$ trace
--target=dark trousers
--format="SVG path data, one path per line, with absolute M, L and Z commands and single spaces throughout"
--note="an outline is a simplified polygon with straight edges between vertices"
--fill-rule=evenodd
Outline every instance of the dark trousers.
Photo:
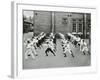
M 47 57 L 49 55 L 47 53 L 50 51 L 55 57 L 55 54 L 52 50 L 51 48 L 47 48 L 45 52 Z

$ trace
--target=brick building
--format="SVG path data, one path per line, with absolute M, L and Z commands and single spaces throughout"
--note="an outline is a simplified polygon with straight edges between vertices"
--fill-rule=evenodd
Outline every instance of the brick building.
M 88 38 L 90 36 L 91 22 L 91 14 L 87 13 L 82 13 L 66 12 L 60 12 L 44 11 L 33 11 L 33 16 L 34 32 L 36 33 L 45 32 L 47 33 L 52 32 L 56 33 L 60 32 L 64 34 L 68 33 L 69 32 L 73 34 L 78 35 L 84 38 Z

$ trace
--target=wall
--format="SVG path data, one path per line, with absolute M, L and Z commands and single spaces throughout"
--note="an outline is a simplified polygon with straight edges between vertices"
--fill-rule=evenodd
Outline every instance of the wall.
M 33 23 L 34 23 L 34 30 L 36 33 L 45 32 L 47 33 L 51 31 L 54 24 L 55 29 L 54 27 L 55 30 L 52 30 L 56 32 L 56 33 L 60 32 L 64 34 L 69 33 L 67 32 L 72 32 L 73 25 L 71 24 L 73 23 L 72 20 L 74 19 L 78 19 L 79 21 L 79 19 L 83 20 L 83 14 L 75 13 L 62 12 L 58 12 L 44 11 L 33 11 L 34 13 Z M 29 14 L 32 16 L 33 14 Z M 54 13 L 54 17 L 53 15 Z M 65 19 L 67 20 L 64 20 Z
M 95 26 L 95 35 L 94 37 L 95 43 L 97 46 L 95 51 L 97 54 L 98 59 L 96 60 L 98 60 L 97 63 L 98 66 L 97 73 L 92 73 L 86 74 L 88 73 L 84 74 L 85 73 L 81 74 L 78 74 L 66 75 L 50 76 L 34 78 L 34 77 L 31 79 L 25 79 L 26 80 L 100 80 L 100 57 L 99 59 L 100 55 L 100 40 L 99 42 L 100 38 L 99 36 L 100 32 L 100 21 L 99 23 L 100 19 L 100 0 L 27 0 L 27 1 L 39 4 L 47 4 L 62 5 L 71 5 L 78 6 L 76 5 L 83 6 L 88 6 L 86 7 L 90 6 L 97 7 L 97 26 Z M 11 65 L 10 67 L 11 61 L 10 62 L 11 58 L 11 6 L 10 8 L 11 4 L 11 0 L 1 0 L 0 3 L 0 28 L 1 26 L 0 31 L 0 80 L 13 80 L 9 77 L 10 73 L 11 68 L 10 70 Z M 21 79 L 21 80 L 25 80 L 23 79 Z
M 64 34 L 69 33 L 67 32 L 72 32 L 73 25 L 71 24 L 73 24 L 72 19 L 77 19 L 75 18 L 79 19 L 82 19 L 83 18 L 83 14 L 74 13 L 70 13 L 66 12 L 68 13 L 64 12 L 66 13 L 62 12 L 55 12 L 55 22 L 56 32 L 60 32 Z M 68 19 L 66 21 L 66 24 L 63 20 L 63 18 L 64 18 Z
M 24 18 L 22 19 L 25 19 L 34 24 L 34 32 L 37 33 L 43 32 L 48 33 L 52 31 L 53 29 L 53 32 L 60 33 L 58 32 L 65 34 L 70 32 L 71 34 L 72 32 L 79 33 L 77 32 L 85 33 L 85 35 L 87 30 L 86 29 L 88 28 L 88 25 L 84 25 L 83 22 L 84 22 L 88 23 L 84 20 L 88 20 L 86 19 L 91 17 L 87 16 L 91 14 L 86 15 L 88 14 L 84 13 L 80 13 L 76 12 L 78 13 L 72 12 L 60 12 L 54 11 L 56 12 L 52 11 L 45 11 L 41 10 L 43 11 L 33 10 L 26 10 L 23 12 L 23 16 Z M 24 32 L 28 32 L 30 29 L 27 25 L 26 27 L 24 26 L 23 25 L 24 29 Z M 74 27 L 75 29 L 73 30 L 73 23 L 74 21 L 74 25 L 77 25 L 75 26 Z M 80 23 L 82 26 L 79 26 Z M 84 16 L 85 14 L 86 16 L 86 17 Z M 72 20 L 74 19 L 75 21 Z M 85 30 L 83 30 L 84 28 Z
M 38 31 L 38 33 L 42 32 L 46 32 L 47 33 L 51 31 L 51 12 L 43 11 L 35 11 L 35 23 L 34 28 L 35 26 L 35 32 L 37 33 Z

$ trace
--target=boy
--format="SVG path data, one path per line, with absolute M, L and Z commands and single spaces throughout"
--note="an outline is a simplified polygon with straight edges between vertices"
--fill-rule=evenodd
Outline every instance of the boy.
M 73 59 L 74 57 L 72 50 L 70 48 L 69 42 L 67 40 L 63 39 L 62 42 L 63 51 L 64 57 L 68 57 L 66 56 L 66 52 L 68 52 L 72 55 Z
M 90 54 L 89 50 L 86 43 L 83 39 L 82 39 L 80 43 L 80 52 L 81 50 L 84 55 L 86 54 L 85 51 L 88 52 L 89 56 Z
M 31 41 L 27 41 L 26 49 L 27 49 L 25 53 L 25 59 L 28 59 L 28 56 L 30 56 L 34 59 L 36 58 L 34 57 L 38 55 L 37 54 L 33 45 L 33 42 Z

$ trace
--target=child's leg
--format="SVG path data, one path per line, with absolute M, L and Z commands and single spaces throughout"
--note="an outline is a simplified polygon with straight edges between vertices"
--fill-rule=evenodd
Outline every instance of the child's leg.
M 82 52 L 85 56 L 85 52 L 84 49 L 82 49 Z
M 63 53 L 64 57 L 67 57 L 66 52 L 66 50 L 63 50 Z
M 27 51 L 26 49 L 25 55 L 25 59 L 28 59 L 29 48 Z
M 74 58 L 74 55 L 71 49 L 70 51 L 69 51 L 73 58 Z
M 85 51 L 83 51 L 84 56 L 85 55 Z
M 46 56 L 48 56 L 47 51 L 48 53 L 48 47 L 45 51 Z
M 90 51 L 88 51 L 88 54 L 91 55 Z
M 62 45 L 63 49 L 63 53 L 64 57 L 67 57 L 66 52 L 65 46 L 64 48 Z
M 83 47 L 82 51 L 85 56 L 85 51 Z
M 36 52 L 35 48 L 33 47 L 32 46 L 32 51 L 35 55 L 36 57 L 38 54 Z
M 89 55 L 91 55 L 91 53 L 90 53 L 88 48 L 86 46 L 86 50 Z
M 54 56 L 56 56 L 53 50 L 50 48 L 49 51 L 50 49 L 51 53 L 53 53 Z
M 35 59 L 35 57 L 33 53 L 31 51 L 30 55 L 31 53 L 32 59 Z
M 82 45 L 80 43 L 80 51 L 82 51 Z
M 66 53 L 63 53 L 65 58 L 66 57 L 67 57 Z

